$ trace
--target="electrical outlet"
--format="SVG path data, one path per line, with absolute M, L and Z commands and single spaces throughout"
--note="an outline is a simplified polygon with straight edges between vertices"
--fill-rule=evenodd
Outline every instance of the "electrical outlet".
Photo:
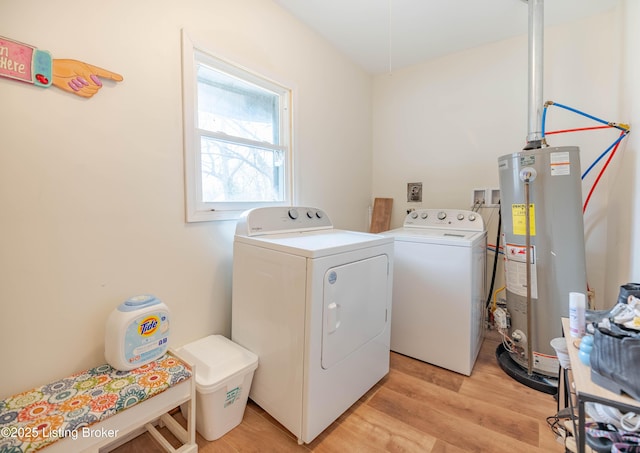
M 497 307 L 493 313 L 494 321 L 494 323 L 497 329 L 506 329 L 508 325 L 507 324 L 507 318 L 506 313 L 502 308 L 498 307 Z
M 418 183 L 407 183 L 407 202 L 422 202 L 422 182 Z

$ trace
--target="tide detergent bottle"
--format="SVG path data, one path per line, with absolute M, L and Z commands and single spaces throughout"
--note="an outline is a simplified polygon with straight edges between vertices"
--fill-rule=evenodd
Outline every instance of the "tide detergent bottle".
M 131 297 L 114 309 L 107 319 L 105 341 L 105 359 L 113 368 L 123 371 L 131 370 L 153 361 L 165 354 L 168 348 L 169 332 L 169 308 L 155 296 L 146 294 Z

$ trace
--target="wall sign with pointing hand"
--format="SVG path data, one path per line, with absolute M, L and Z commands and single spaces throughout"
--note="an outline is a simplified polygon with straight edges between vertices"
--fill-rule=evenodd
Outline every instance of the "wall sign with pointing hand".
M 82 97 L 89 98 L 98 92 L 103 86 L 101 79 L 107 79 L 119 82 L 123 80 L 122 76 L 113 72 L 81 61 L 70 59 L 53 59 L 48 51 L 40 50 L 32 46 L 0 36 L 0 77 L 17 80 L 43 87 L 48 87 L 52 85 L 60 89 Z

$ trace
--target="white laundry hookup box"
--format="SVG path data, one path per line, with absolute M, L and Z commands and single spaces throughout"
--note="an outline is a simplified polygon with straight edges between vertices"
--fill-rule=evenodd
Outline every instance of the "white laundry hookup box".
M 244 413 L 254 373 L 258 365 L 258 356 L 221 335 L 212 335 L 185 345 L 177 350 L 178 354 L 187 361 L 195 364 L 196 376 L 196 430 L 208 441 L 216 440 L 241 423 Z

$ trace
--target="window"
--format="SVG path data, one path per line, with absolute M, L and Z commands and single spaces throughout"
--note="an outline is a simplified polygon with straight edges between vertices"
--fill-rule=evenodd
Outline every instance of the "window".
M 290 90 L 260 76 L 221 60 L 195 47 L 183 32 L 183 58 L 185 162 L 187 221 L 236 219 L 243 210 L 258 206 L 291 204 Z

